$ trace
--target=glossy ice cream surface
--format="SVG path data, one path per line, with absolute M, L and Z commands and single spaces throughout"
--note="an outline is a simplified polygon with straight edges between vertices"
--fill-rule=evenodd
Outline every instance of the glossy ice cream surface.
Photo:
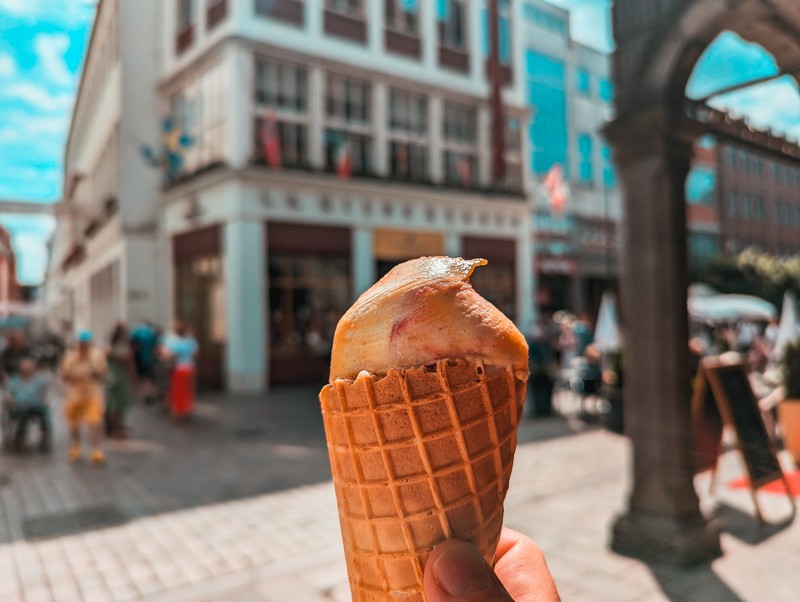
M 507 317 L 472 288 L 469 278 L 475 268 L 486 264 L 486 260 L 443 257 L 424 257 L 400 264 L 363 294 L 341 319 L 335 333 L 332 353 L 330 379 L 353 379 L 362 371 L 384 376 L 392 367 L 400 369 L 425 365 L 442 358 L 464 358 L 470 360 L 482 360 L 486 365 L 511 366 L 519 377 L 528 376 L 528 346 L 523 336 Z

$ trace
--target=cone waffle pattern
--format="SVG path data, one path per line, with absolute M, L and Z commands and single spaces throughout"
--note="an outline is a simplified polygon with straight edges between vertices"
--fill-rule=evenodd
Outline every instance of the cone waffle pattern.
M 413 369 L 390 371 L 384 378 L 363 373 L 354 381 L 339 380 L 323 389 L 320 395 L 353 601 L 359 602 L 387 600 L 422 601 L 423 567 L 434 545 L 452 537 L 476 544 L 488 562 L 493 562 L 503 520 L 503 501 L 507 492 L 526 382 L 515 378 L 511 371 L 461 359 L 452 359 Z

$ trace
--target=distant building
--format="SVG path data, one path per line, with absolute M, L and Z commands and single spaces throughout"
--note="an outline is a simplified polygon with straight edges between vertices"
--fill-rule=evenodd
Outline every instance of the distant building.
M 621 203 L 609 146 L 602 137 L 602 128 L 611 116 L 613 93 L 610 70 L 610 55 L 576 44 L 570 37 L 569 12 L 542 0 L 523 0 L 522 5 L 523 17 L 525 98 L 532 111 L 532 121 L 530 129 L 531 151 L 525 160 L 540 183 L 555 166 L 563 171 L 569 193 L 562 210 L 552 207 L 543 187 L 538 187 L 532 223 L 535 234 L 539 305 L 543 311 L 565 308 L 593 311 L 597 309 L 603 290 L 614 287 L 619 271 L 617 256 Z
M 9 304 L 21 301 L 20 287 L 17 279 L 16 264 L 16 259 L 11 240 L 11 234 L 5 229 L 0 226 L 0 313 L 4 313 L 8 310 Z
M 719 140 L 717 152 L 718 194 L 721 247 L 725 253 L 737 253 L 749 247 L 780 256 L 800 255 L 800 162 L 793 160 L 782 154 L 775 154 L 738 143 L 731 143 Z M 771 136 L 782 145 L 798 144 L 775 136 Z
M 488 27 L 485 3 L 463 0 L 436 2 L 297 0 L 210 1 L 100 0 L 67 147 L 65 195 L 52 261 L 77 327 L 90 326 L 103 333 L 115 319 L 151 319 L 166 325 L 173 316 L 187 321 L 200 341 L 199 376 L 206 383 L 240 391 L 259 390 L 268 383 L 326 379 L 333 328 L 355 298 L 395 264 L 413 256 L 441 254 L 486 257 L 491 263 L 475 273 L 474 286 L 523 326 L 533 316 L 532 250 L 526 164 L 529 111 L 525 106 L 526 72 L 513 58 L 523 56 L 522 3 L 500 2 L 505 116 L 505 181 L 492 183 L 489 88 L 487 77 Z

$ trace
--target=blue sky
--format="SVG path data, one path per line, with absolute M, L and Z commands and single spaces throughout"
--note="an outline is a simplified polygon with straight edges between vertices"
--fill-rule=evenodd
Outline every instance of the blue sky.
M 95 0 L 0 0 L 0 199 L 22 199 L 40 202 L 53 202 L 61 195 L 63 152 L 79 72 L 89 35 Z M 758 47 L 744 42 L 733 34 L 723 34 L 701 59 L 688 89 L 690 95 L 701 96 L 737 82 L 776 72 L 777 68 L 770 56 Z M 783 80 L 717 98 L 712 103 L 748 117 L 758 127 L 771 127 L 800 139 L 800 99 L 795 82 Z M 53 227 L 52 219 L 0 216 L 0 222 L 12 231 L 19 260 L 19 276 L 22 282 L 35 283 L 42 279 L 46 257 L 44 244 Z M 606 51 L 613 49 L 608 0 L 550 0 L 554 4 L 571 9 L 571 29 L 575 41 Z

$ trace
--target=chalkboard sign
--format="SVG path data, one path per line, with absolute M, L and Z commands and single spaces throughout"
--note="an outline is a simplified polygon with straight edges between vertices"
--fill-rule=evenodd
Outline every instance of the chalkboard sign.
M 695 386 L 703 387 L 700 391 L 696 391 L 693 403 L 693 413 L 696 431 L 701 434 L 695 441 L 703 440 L 705 449 L 696 451 L 703 456 L 697 461 L 704 468 L 708 467 L 708 455 L 710 448 L 710 441 L 702 433 L 711 434 L 718 439 L 722 429 L 716 428 L 714 413 L 709 407 L 709 393 L 715 402 L 724 423 L 734 428 L 737 436 L 738 446 L 749 474 L 751 486 L 755 489 L 772 481 L 783 478 L 783 473 L 772 446 L 761 416 L 755 396 L 750 386 L 745 367 L 740 363 L 733 364 L 720 362 L 717 358 L 705 358 L 702 363 Z

